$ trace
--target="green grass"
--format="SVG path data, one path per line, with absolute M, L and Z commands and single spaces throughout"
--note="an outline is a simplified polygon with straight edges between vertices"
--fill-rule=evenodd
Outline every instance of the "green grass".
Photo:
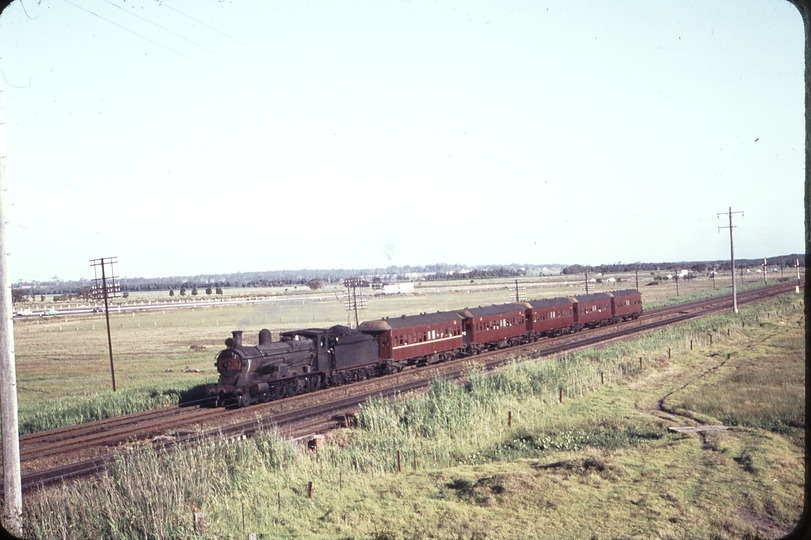
M 724 412 L 734 429 L 703 434 L 669 434 L 664 426 L 690 420 L 673 412 L 718 423 L 720 400 L 703 399 L 712 393 L 747 396 L 746 389 L 760 385 L 803 398 L 804 382 L 794 367 L 804 355 L 802 303 L 790 295 L 734 314 L 718 315 L 646 335 L 639 340 L 571 355 L 562 360 L 520 361 L 492 375 L 473 370 L 465 385 L 437 379 L 425 394 L 367 402 L 358 417 L 358 427 L 332 433 L 317 452 L 302 450 L 268 431 L 242 443 L 205 444 L 157 455 L 138 449 L 100 481 L 50 490 L 26 506 L 26 525 L 33 538 L 57 537 L 65 529 L 72 537 L 161 538 L 194 538 L 191 511 L 204 512 L 207 538 L 245 538 L 248 531 L 259 531 L 259 538 L 745 538 L 777 537 L 789 531 L 802 511 L 804 430 L 782 422 L 788 431 L 773 428 L 772 418 L 796 419 L 803 399 L 766 399 Z M 400 452 L 402 471 L 396 472 L 396 452 Z M 308 481 L 314 483 L 313 499 L 307 497 Z M 562 386 L 565 399 L 557 401 Z

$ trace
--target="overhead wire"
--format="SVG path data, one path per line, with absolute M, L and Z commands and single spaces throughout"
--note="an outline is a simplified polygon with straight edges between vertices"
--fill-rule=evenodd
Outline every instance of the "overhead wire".
M 185 13 L 162 0 L 158 0 L 159 6 L 166 8 L 242 46 L 286 67 L 340 92 L 345 95 L 411 126 L 470 152 L 485 156 L 500 164 L 514 169 L 516 164 L 507 162 L 499 158 L 483 153 L 478 149 L 471 148 L 444 135 L 377 105 L 337 86 L 326 80 L 279 59 L 219 29 Z M 534 176 L 538 174 L 521 170 L 521 174 Z
M 69 0 L 63 1 L 110 24 L 135 35 L 147 41 L 194 63 L 230 79 L 256 91 L 271 97 L 320 119 L 341 127 L 377 144 L 388 147 L 398 152 L 403 152 L 402 147 L 395 148 L 378 138 L 364 134 L 360 131 L 338 121 L 324 116 L 269 91 L 258 87 L 232 75 L 193 58 L 166 45 L 100 15 Z M 388 133 L 406 142 L 411 142 L 403 136 L 369 122 L 335 106 L 308 95 L 295 88 L 271 78 L 266 75 L 212 50 L 147 19 L 122 8 L 108 0 L 101 0 L 170 34 L 218 56 L 244 69 L 301 95 L 323 106 L 343 114 L 357 121 L 375 129 Z M 430 165 L 448 170 L 447 166 L 438 161 L 433 161 Z M 408 152 L 419 161 L 426 161 L 424 157 Z

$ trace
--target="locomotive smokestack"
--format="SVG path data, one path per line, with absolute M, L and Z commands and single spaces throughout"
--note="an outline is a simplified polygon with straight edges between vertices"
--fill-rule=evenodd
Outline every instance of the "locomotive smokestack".
M 267 329 L 262 329 L 259 333 L 259 347 L 263 346 L 268 345 L 272 343 L 272 336 L 271 332 Z
M 242 337 L 243 331 L 241 330 L 235 330 L 237 331 L 232 331 L 232 334 L 234 342 L 234 347 L 241 347 L 242 345 Z

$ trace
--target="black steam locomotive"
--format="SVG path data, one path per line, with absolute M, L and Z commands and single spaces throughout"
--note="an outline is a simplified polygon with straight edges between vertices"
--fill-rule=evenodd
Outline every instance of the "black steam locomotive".
M 218 384 L 208 386 L 207 391 L 208 395 L 216 398 L 216 405 L 231 405 L 246 406 L 258 402 L 265 402 L 311 391 L 328 386 L 334 386 L 386 374 L 393 371 L 386 362 L 379 362 L 377 342 L 375 337 L 355 331 L 345 326 L 336 325 L 328 329 L 310 329 L 282 332 L 280 341 L 272 342 L 271 333 L 266 328 L 260 331 L 258 345 L 245 347 L 242 342 L 242 331 L 232 331 L 233 336 L 225 341 L 227 348 L 218 354 L 215 365 L 220 375 Z
M 273 343 L 270 330 L 260 330 L 257 346 L 247 346 L 242 344 L 242 331 L 236 331 L 225 342 L 227 348 L 218 354 L 215 365 L 220 375 L 218 384 L 207 386 L 207 393 L 219 405 L 245 406 L 397 372 L 409 365 L 425 365 L 536 340 L 540 338 L 638 318 L 642 311 L 641 294 L 634 289 L 578 296 L 530 301 L 364 322 L 355 330 L 339 325 L 326 329 L 307 329 L 282 332 L 279 341 Z

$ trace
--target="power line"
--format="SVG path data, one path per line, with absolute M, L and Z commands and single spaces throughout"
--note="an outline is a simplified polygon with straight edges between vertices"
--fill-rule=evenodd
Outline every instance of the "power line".
M 481 151 L 451 140 L 446 136 L 429 129 L 423 125 L 385 109 L 337 86 L 324 79 L 307 72 L 293 65 L 287 63 L 214 27 L 175 8 L 160 0 L 159 6 L 164 7 L 194 22 L 215 32 L 232 41 L 284 66 L 323 84 L 368 106 L 373 108 L 413 127 L 442 139 L 463 149 L 481 155 Z M 505 161 L 493 156 L 486 156 L 499 164 L 514 167 L 514 163 Z M 516 174 L 536 176 L 540 173 L 520 172 Z
M 404 152 L 403 148 L 393 146 L 372 135 L 366 135 L 357 129 L 317 113 L 313 110 L 304 107 L 211 66 L 176 50 L 153 39 L 104 17 L 89 9 L 78 5 L 70 0 L 63 1 L 110 24 L 128 32 L 194 63 L 241 84 L 246 87 L 307 113 L 326 122 L 330 123 L 354 133 L 363 138 L 401 153 Z M 344 115 L 358 122 L 374 129 L 388 134 L 405 142 L 411 142 L 403 136 L 367 121 L 339 108 L 308 95 L 295 88 L 280 82 L 247 67 L 216 52 L 215 54 L 265 79 L 311 100 L 318 104 Z M 124 12 L 141 19 L 175 36 L 191 43 L 209 52 L 209 49 L 173 32 L 128 11 L 123 9 Z M 406 151 L 406 153 L 416 160 L 425 162 L 426 158 L 412 152 Z M 448 171 L 450 170 L 439 161 L 429 163 L 434 167 Z M 108 0 L 103 0 L 109 4 Z

